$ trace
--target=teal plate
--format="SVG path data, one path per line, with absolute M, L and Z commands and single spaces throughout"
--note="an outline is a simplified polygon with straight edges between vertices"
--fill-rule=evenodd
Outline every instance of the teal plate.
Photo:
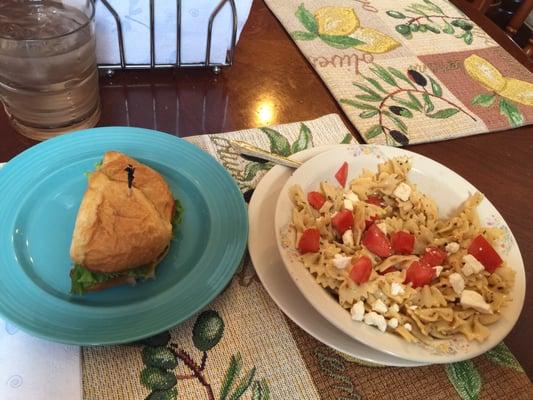
M 81 131 L 56 138 L 35 146 L 12 159 L 0 172 L 0 312 L 5 318 L 33 335 L 57 342 L 82 345 L 116 344 L 130 342 L 162 332 L 189 318 L 213 300 L 226 286 L 235 272 L 245 250 L 248 227 L 244 200 L 234 180 L 216 160 L 192 144 L 170 135 L 139 128 L 109 127 Z M 184 206 L 184 219 L 172 242 L 169 253 L 157 269 L 155 279 L 80 296 L 70 295 L 70 264 L 69 249 L 77 212 L 87 184 L 85 173 L 92 170 L 105 152 L 110 150 L 121 151 L 154 168 L 164 176 L 174 194 Z

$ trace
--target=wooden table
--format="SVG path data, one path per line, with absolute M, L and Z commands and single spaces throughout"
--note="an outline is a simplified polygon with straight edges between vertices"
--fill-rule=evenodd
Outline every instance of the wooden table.
M 355 135 L 361 142 L 361 137 L 346 118 L 330 93 L 282 27 L 261 0 L 255 0 L 252 11 L 237 48 L 235 64 L 217 76 L 207 70 L 151 71 L 130 71 L 101 79 L 102 116 L 100 126 L 127 125 L 158 129 L 181 137 L 312 119 L 330 113 L 339 113 Z M 533 286 L 533 212 L 533 126 L 442 142 L 411 146 L 409 150 L 425 155 L 451 168 L 479 188 L 500 211 L 510 226 L 519 244 L 527 271 L 527 287 Z M 505 341 L 529 374 L 533 378 L 533 352 L 531 348 L 533 329 L 533 298 L 529 295 L 518 323 Z M 15 133 L 9 125 L 5 114 L 0 111 L 0 161 L 6 161 L 34 144 Z M 463 9 L 498 42 L 531 70 L 531 64 L 517 46 L 489 20 L 473 13 L 468 6 L 457 0 Z

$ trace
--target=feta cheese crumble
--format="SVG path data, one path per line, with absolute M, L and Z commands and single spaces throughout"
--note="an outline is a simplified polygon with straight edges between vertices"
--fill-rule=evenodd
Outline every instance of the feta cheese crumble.
M 364 305 L 362 301 L 358 301 L 352 306 L 351 311 L 350 310 L 352 320 L 357 321 L 363 321 L 364 317 L 365 311 Z
M 333 262 L 334 266 L 338 269 L 344 269 L 348 266 L 350 265 L 352 257 L 348 256 L 345 256 L 341 254 L 336 254 L 334 257 Z
M 473 256 L 470 254 L 466 254 L 468 255 L 463 256 L 462 261 L 463 259 L 464 264 L 462 268 L 462 272 L 465 276 L 469 276 L 473 274 L 476 274 L 484 270 L 484 266 Z
M 485 301 L 482 295 L 474 291 L 470 290 L 464 290 L 461 295 L 460 302 L 461 305 L 466 308 L 472 308 L 482 313 L 493 314 L 489 304 L 485 302 Z
M 409 185 L 403 182 L 401 182 L 395 189 L 392 194 L 403 201 L 408 201 L 410 197 L 412 189 Z
M 387 323 L 383 315 L 377 314 L 378 313 L 372 311 L 366 314 L 365 313 L 364 320 L 365 324 L 372 326 L 376 326 L 380 331 L 384 332 L 386 331 Z
M 453 289 L 457 295 L 461 295 L 465 287 L 465 283 L 463 278 L 460 274 L 456 273 L 452 273 L 449 277 L 450 284 L 451 284 Z
M 344 245 L 352 247 L 354 246 L 354 240 L 353 233 L 351 229 L 347 230 L 346 230 L 342 236 L 342 240 Z
M 381 314 L 383 314 L 387 312 L 388 308 L 384 302 L 380 299 L 377 299 L 372 306 L 372 310 L 373 310 Z
M 393 282 L 392 281 L 391 288 L 391 294 L 392 296 L 396 296 L 401 295 L 405 293 L 405 291 L 402 284 L 401 283 Z
M 460 249 L 460 245 L 456 242 L 449 242 L 445 247 L 446 252 L 450 254 L 454 254 L 455 253 Z

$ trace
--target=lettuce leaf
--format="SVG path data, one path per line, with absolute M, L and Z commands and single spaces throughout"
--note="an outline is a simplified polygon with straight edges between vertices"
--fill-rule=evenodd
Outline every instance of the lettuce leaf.
M 174 216 L 172 222 L 173 232 L 176 232 L 177 229 L 181 224 L 183 220 L 183 214 L 184 210 L 183 207 L 178 199 L 175 199 L 175 211 Z
M 127 270 L 123 272 L 114 272 L 110 273 L 96 272 L 89 271 L 76 263 L 70 273 L 71 277 L 71 292 L 74 294 L 83 294 L 92 286 L 118 277 L 125 276 L 132 277 L 136 279 L 147 279 L 151 274 L 151 268 L 148 266 L 143 266 L 133 269 Z

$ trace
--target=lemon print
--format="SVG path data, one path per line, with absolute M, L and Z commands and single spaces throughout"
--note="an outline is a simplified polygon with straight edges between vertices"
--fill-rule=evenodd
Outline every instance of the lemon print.
M 505 82 L 503 89 L 496 92 L 501 96 L 513 101 L 526 105 L 531 106 L 533 105 L 533 84 L 529 82 L 524 81 L 512 78 L 504 78 Z
M 362 44 L 352 46 L 359 50 L 364 51 L 370 53 L 385 53 L 390 51 L 400 46 L 400 43 L 391 37 L 372 28 L 360 27 L 362 28 L 358 29 L 352 34 L 350 36 L 355 38 L 365 43 Z
M 483 58 L 476 55 L 472 55 L 465 59 L 464 64 L 466 70 L 469 75 L 484 86 L 489 89 L 497 92 L 503 89 L 506 83 L 504 78 L 497 68 L 496 68 L 489 62 Z
M 329 35 L 342 36 L 349 35 L 355 31 L 360 25 L 358 17 L 353 9 L 344 7 L 323 7 L 316 11 L 315 16 L 316 20 L 318 23 L 318 32 L 322 35 Z

